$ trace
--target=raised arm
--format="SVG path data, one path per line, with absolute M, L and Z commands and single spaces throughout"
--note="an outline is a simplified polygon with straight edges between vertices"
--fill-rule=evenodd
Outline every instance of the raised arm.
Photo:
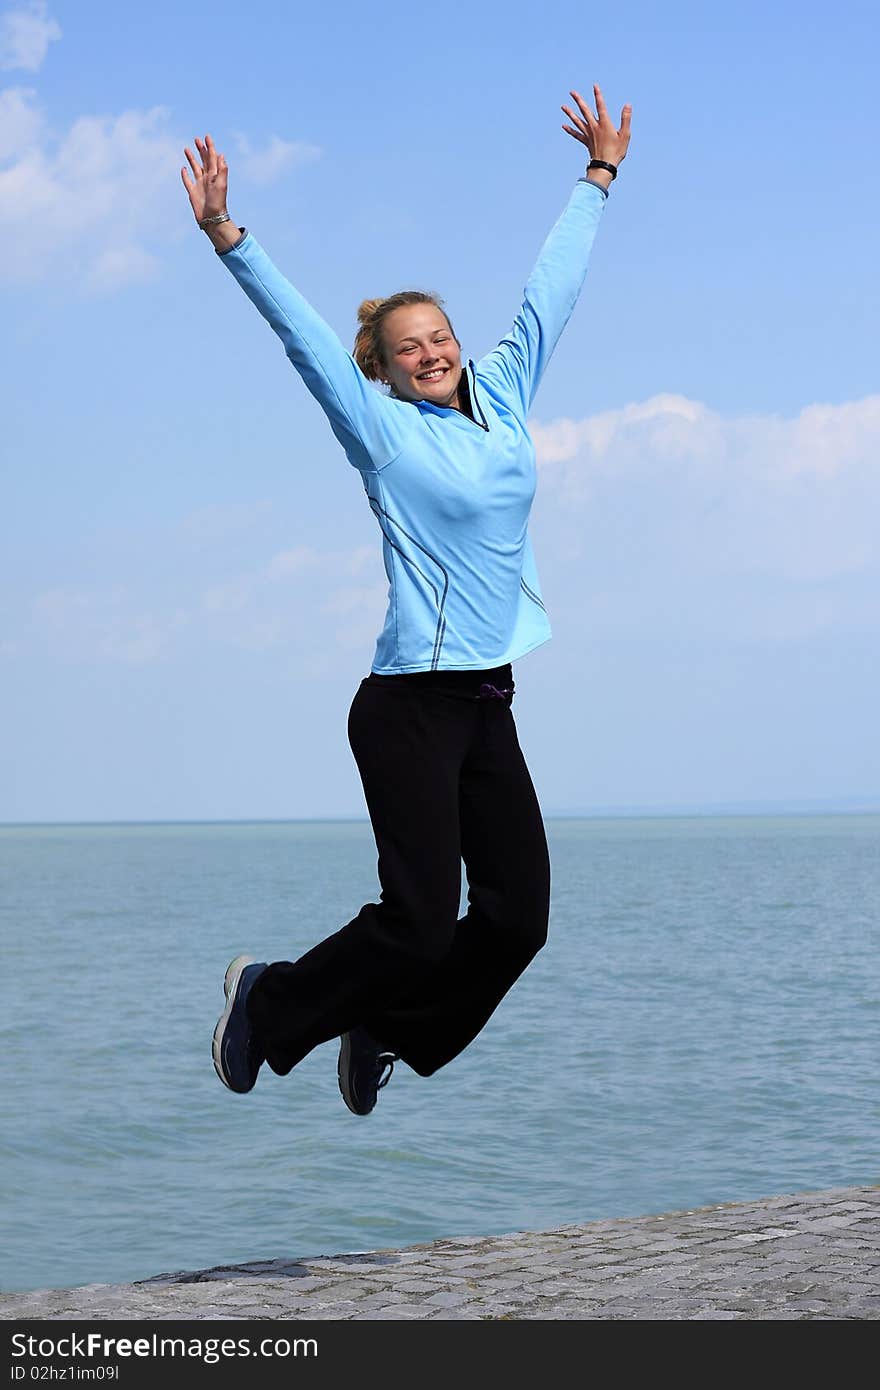
M 209 134 L 204 141 L 196 139 L 201 165 L 188 148 L 184 150 L 193 174 L 180 170 L 197 222 L 208 235 L 221 259 L 282 341 L 288 357 L 324 411 L 351 464 L 364 471 L 377 471 L 392 461 L 400 451 L 412 421 L 406 404 L 381 395 L 368 381 L 332 329 L 276 267 L 252 234 L 237 226 L 226 211 L 228 175 L 225 157 L 217 151 Z
M 629 145 L 631 106 L 624 106 L 619 131 L 610 119 L 598 84 L 594 85 L 598 115 L 594 115 L 578 93 L 571 92 L 581 114 L 573 114 L 567 105 L 562 107 L 575 127 L 563 125 L 563 129 L 588 148 L 593 159 L 612 165 L 614 170 L 594 166 L 575 186 L 568 203 L 546 239 L 525 287 L 523 302 L 511 328 L 499 344 L 477 364 L 478 374 L 490 380 L 519 410 L 523 421 L 527 417 L 547 364 L 578 299 L 585 278 L 591 250 L 612 181 Z

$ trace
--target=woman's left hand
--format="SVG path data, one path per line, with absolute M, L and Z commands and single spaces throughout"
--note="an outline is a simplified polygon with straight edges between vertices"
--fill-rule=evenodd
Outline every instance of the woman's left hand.
M 570 92 L 579 109 L 579 115 L 563 104 L 561 108 L 572 121 L 573 126 L 563 125 L 565 131 L 587 147 L 592 158 L 600 159 L 618 166 L 626 154 L 630 139 L 631 104 L 625 105 L 622 110 L 620 130 L 616 129 L 606 107 L 599 85 L 594 83 L 597 116 L 593 112 L 577 91 Z

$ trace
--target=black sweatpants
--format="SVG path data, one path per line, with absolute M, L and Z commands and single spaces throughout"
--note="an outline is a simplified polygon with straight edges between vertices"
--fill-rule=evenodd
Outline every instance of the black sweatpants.
M 537 797 L 519 745 L 511 706 L 513 683 L 511 665 L 480 671 L 438 671 L 386 676 L 370 674 L 361 683 L 350 708 L 348 730 L 377 844 L 381 902 L 365 904 L 355 918 L 297 960 L 272 963 L 253 984 L 246 1007 L 271 1069 L 287 1074 L 313 1047 L 359 1025 L 421 1075 L 429 1075 L 456 1056 L 477 1035 L 508 990 L 546 940 L 550 893 L 549 853 Z M 467 913 L 458 920 L 463 859 L 468 880 Z

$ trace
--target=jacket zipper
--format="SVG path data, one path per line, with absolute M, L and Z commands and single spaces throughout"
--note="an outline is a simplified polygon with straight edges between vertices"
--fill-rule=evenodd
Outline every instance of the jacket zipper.
M 476 410 L 482 418 L 482 423 L 473 419 L 472 421 L 477 427 L 489 432 L 489 426 L 484 413 L 477 397 L 475 372 L 472 359 L 468 360 L 468 391 L 471 404 Z M 470 419 L 466 414 L 464 418 Z

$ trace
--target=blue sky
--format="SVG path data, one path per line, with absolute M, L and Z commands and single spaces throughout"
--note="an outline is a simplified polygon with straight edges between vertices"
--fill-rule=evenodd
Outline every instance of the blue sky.
M 415 284 L 442 293 L 467 356 L 479 357 L 506 331 L 543 238 L 562 209 L 587 153 L 560 130 L 569 89 L 600 82 L 613 115 L 632 103 L 632 141 L 602 219 L 583 295 L 544 380 L 532 418 L 540 471 L 531 529 L 555 639 L 517 664 L 516 722 L 545 812 L 754 804 L 880 805 L 877 510 L 880 503 L 880 386 L 878 380 L 876 5 L 740 4 L 732 14 L 707 5 L 634 3 L 608 13 L 566 3 L 500 3 L 440 12 L 413 5 L 165 4 L 126 8 L 82 0 L 0 7 L 0 182 L 3 405 L 0 634 L 0 820 L 203 819 L 363 815 L 363 795 L 344 732 L 348 705 L 371 660 L 387 594 L 377 531 L 358 480 L 274 337 L 195 226 L 180 176 L 184 145 L 209 130 L 230 164 L 230 209 L 351 346 L 359 300 Z

